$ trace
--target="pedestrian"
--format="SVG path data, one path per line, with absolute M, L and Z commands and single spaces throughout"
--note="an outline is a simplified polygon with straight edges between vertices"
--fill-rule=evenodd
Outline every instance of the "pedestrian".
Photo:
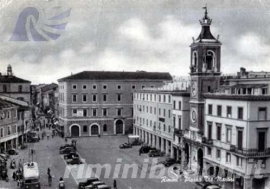
M 47 134 L 47 139 L 49 139 L 49 134 Z
M 14 181 L 17 180 L 16 177 L 16 172 L 14 170 L 12 177 Z
M 52 177 L 49 173 L 48 178 L 48 185 L 51 186 L 52 181 Z
M 65 189 L 65 186 L 62 176 L 59 180 L 59 189 Z
M 47 175 L 50 175 L 50 168 L 48 167 L 47 171 Z
M 117 184 L 115 179 L 113 185 L 114 189 L 117 189 Z

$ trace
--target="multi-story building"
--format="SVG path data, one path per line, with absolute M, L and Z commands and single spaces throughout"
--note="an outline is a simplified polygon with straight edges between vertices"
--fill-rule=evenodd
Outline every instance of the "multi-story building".
M 1 151 L 4 151 L 13 147 L 16 147 L 18 142 L 17 140 L 18 138 L 17 129 L 17 125 L 18 121 L 17 112 L 19 107 L 5 100 L 0 99 L 0 143 Z
M 182 130 L 186 129 L 189 121 L 189 93 L 185 91 L 187 88 L 186 81 L 182 82 L 177 82 L 171 83 L 160 88 L 154 88 L 138 90 L 134 93 L 134 134 L 139 136 L 141 140 L 147 144 L 160 150 L 164 152 L 168 155 L 177 160 L 181 160 L 181 149 L 179 148 L 179 144 L 181 141 L 181 136 Z M 181 85 L 185 83 L 185 86 Z
M 226 92 L 222 92 L 211 94 L 205 94 L 205 128 L 204 132 L 205 154 L 204 159 L 205 167 L 207 167 L 208 174 L 218 174 L 218 171 L 222 168 L 227 172 L 237 178 L 237 182 L 232 183 L 244 188 L 264 188 L 266 179 L 270 173 L 270 134 L 268 130 L 269 128 L 270 118 L 267 112 L 270 107 L 270 95 L 260 93 L 241 94 L 228 92 L 249 88 L 253 91 L 263 91 L 266 85 L 259 85 L 253 86 L 242 84 L 242 88 L 238 88 L 239 85 L 234 85 L 226 89 Z
M 2 74 L 0 74 L 0 95 L 3 95 L 28 102 L 30 105 L 31 103 L 31 99 L 30 86 L 31 82 L 17 77 L 13 74 L 12 67 L 9 65 L 7 68 L 7 73 L 6 75 Z
M 172 80 L 172 76 L 168 73 L 146 72 L 142 71 L 132 72 L 118 72 L 96 71 L 85 71 L 58 80 L 59 82 L 59 123 L 66 135 L 77 136 L 86 136 L 105 135 L 124 134 L 127 132 L 132 132 L 133 120 L 133 91 L 137 89 L 158 87 Z

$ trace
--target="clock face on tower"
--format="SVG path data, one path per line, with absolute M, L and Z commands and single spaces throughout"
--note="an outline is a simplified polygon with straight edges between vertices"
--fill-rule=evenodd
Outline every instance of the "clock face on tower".
M 192 108 L 191 111 L 191 120 L 192 122 L 196 122 L 197 118 L 197 112 L 195 108 Z
M 191 94 L 193 97 L 196 96 L 197 92 L 197 84 L 194 80 L 191 84 Z

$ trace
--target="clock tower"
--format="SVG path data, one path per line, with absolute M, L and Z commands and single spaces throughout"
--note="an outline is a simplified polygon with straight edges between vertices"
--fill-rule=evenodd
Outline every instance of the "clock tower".
M 221 44 L 219 40 L 219 35 L 217 38 L 213 37 L 213 36 L 210 30 L 210 26 L 213 20 L 208 17 L 207 7 L 204 7 L 205 13 L 203 17 L 200 21 L 201 27 L 201 32 L 196 41 L 193 37 L 193 42 L 190 46 L 191 50 L 190 77 L 191 75 L 190 100 L 190 129 L 194 134 L 199 132 L 203 132 L 204 126 L 204 100 L 203 93 L 209 93 L 214 92 L 219 87 L 220 73 L 221 75 L 220 68 Z

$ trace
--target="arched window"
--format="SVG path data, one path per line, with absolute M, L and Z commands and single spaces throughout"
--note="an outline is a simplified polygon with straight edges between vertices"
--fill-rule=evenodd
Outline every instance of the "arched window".
M 103 132 L 107 132 L 107 125 L 105 123 L 103 126 Z
M 206 67 L 207 65 L 206 69 L 208 70 L 212 70 L 213 67 L 215 67 L 215 56 L 214 52 L 209 50 L 208 52 L 207 50 L 206 59 Z
M 192 61 L 192 65 L 195 67 L 197 67 L 198 63 L 198 56 L 196 51 L 194 51 L 193 54 Z
M 3 88 L 3 92 L 7 92 L 7 87 L 4 83 Z

